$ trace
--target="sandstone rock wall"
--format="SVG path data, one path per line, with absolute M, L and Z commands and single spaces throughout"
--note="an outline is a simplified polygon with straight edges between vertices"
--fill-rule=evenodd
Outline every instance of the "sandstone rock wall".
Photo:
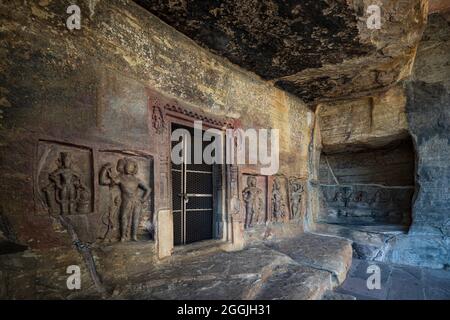
M 117 201 L 113 191 L 101 177 L 106 164 L 114 172 L 119 166 L 119 159 L 132 159 L 138 168 L 137 178 L 153 189 L 151 199 L 145 205 L 140 223 L 140 239 L 146 241 L 154 211 L 169 207 L 168 155 L 161 151 L 169 144 L 158 107 L 165 108 L 166 104 L 176 112 L 212 122 L 232 119 L 234 124 L 243 128 L 280 129 L 280 175 L 287 179 L 293 176 L 305 179 L 308 175 L 308 148 L 314 115 L 301 101 L 205 50 L 133 2 L 126 0 L 104 1 L 78 1 L 81 11 L 81 29 L 69 31 L 66 26 L 67 10 L 72 1 L 23 1 L 19 7 L 13 2 L 0 2 L 1 41 L 0 46 L 0 197 L 2 221 L 7 221 L 9 230 L 0 230 L 0 242 L 22 244 L 16 251 L 37 249 L 44 262 L 46 251 L 71 249 L 75 234 L 81 246 L 115 237 L 108 221 L 108 211 Z M 75 191 L 80 195 L 76 203 L 64 205 L 58 202 L 55 177 L 70 176 L 74 184 L 65 194 Z M 13 268 L 2 272 L 1 277 L 11 288 L 19 271 Z M 69 232 L 56 217 L 63 213 L 75 232 Z M 70 261 L 62 254 L 58 267 Z M 11 297 L 21 297 L 12 291 L 1 294 Z M 48 277 L 41 282 L 53 281 Z M 16 258 L 22 261 L 22 253 Z
M 364 98 L 323 103 L 318 106 L 320 115 L 319 120 L 322 135 L 323 151 L 327 153 L 335 153 L 345 151 L 353 151 L 364 150 L 372 148 L 380 148 L 388 145 L 391 143 L 408 137 L 408 126 L 406 114 L 406 97 L 402 86 L 398 85 L 385 92 Z
M 1 152 L 3 156 L 0 169 L 2 174 L 1 193 L 2 213 L 8 219 L 20 242 L 32 247 L 46 248 L 67 244 L 43 208 L 44 194 L 41 188 L 46 175 L 54 171 L 62 152 L 70 153 L 78 171 L 82 171 L 86 194 L 83 212 L 72 219 L 84 241 L 94 241 L 100 212 L 105 209 L 96 199 L 104 194 L 104 187 L 98 185 L 98 177 L 102 164 L 109 160 L 115 163 L 121 154 L 135 158 L 142 172 L 141 178 L 148 180 L 157 194 L 164 187 L 157 177 L 151 177 L 152 170 L 158 174 L 162 167 L 159 157 L 162 142 L 152 126 L 152 111 L 148 101 L 157 92 L 211 116 L 234 118 L 245 128 L 280 128 L 281 175 L 306 177 L 309 137 L 314 116 L 301 101 L 265 83 L 258 78 L 209 53 L 131 1 L 81 1 L 81 30 L 69 31 L 65 25 L 69 1 L 30 1 L 18 7 L 6 2 L 1 4 L 2 39 L 0 53 L 2 58 L 0 63 Z M 154 210 L 167 205 L 155 199 Z
M 396 263 L 424 266 L 436 268 L 447 268 L 450 262 L 449 249 L 449 137 L 450 130 L 449 91 L 450 86 L 449 51 L 449 15 L 443 13 L 430 15 L 428 24 L 418 49 L 411 78 L 384 93 L 375 93 L 369 97 L 358 99 L 338 101 L 320 104 L 317 110 L 317 130 L 321 131 L 321 138 L 315 137 L 313 167 L 318 177 L 318 183 L 337 184 L 341 181 L 348 183 L 354 180 L 358 183 L 366 183 L 371 181 L 388 186 L 414 186 L 414 195 L 411 200 L 412 222 L 408 234 L 393 236 L 382 249 L 380 258 Z M 320 221 L 320 214 L 330 209 L 330 205 L 325 199 L 332 200 L 336 197 L 326 197 L 329 192 L 318 189 L 313 200 L 319 216 L 315 219 Z M 411 136 L 413 145 L 408 152 L 393 151 L 390 157 L 388 151 L 396 141 L 403 141 Z M 347 199 L 340 195 L 353 193 L 353 189 L 342 192 L 331 186 L 334 195 L 340 192 L 338 200 Z M 377 170 L 373 171 L 373 162 L 381 159 L 379 152 L 387 156 L 381 163 Z M 365 154 L 369 156 L 358 161 L 358 154 Z M 348 198 L 347 206 L 354 200 L 353 196 Z M 346 205 L 345 201 L 341 202 L 341 207 Z M 400 209 L 408 209 L 405 205 Z M 317 157 L 321 153 L 320 161 Z
M 405 84 L 407 95 L 407 112 L 409 128 L 414 140 L 417 154 L 416 196 L 413 209 L 413 223 L 407 236 L 399 237 L 391 242 L 388 257 L 393 262 L 427 266 L 438 268 L 447 268 L 450 264 L 450 191 L 449 187 L 450 177 L 450 144 L 449 140 L 450 128 L 450 30 L 449 15 L 439 14 L 434 14 L 429 17 L 429 22 L 418 51 L 412 79 Z

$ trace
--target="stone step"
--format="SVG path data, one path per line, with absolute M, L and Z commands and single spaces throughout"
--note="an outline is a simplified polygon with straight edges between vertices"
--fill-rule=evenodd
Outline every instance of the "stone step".
M 305 233 L 295 238 L 271 241 L 266 242 L 266 246 L 283 253 L 290 257 L 299 264 L 319 269 L 325 270 L 332 273 L 334 285 L 339 285 L 345 280 L 347 272 L 350 268 L 352 260 L 352 243 L 346 239 L 329 236 L 318 235 L 310 233 Z
M 352 241 L 353 257 L 364 260 L 371 260 L 382 261 L 385 253 L 387 243 L 393 238 L 406 232 L 404 227 L 389 226 L 385 227 L 381 226 L 375 226 L 343 225 L 323 223 L 316 223 L 314 227 L 314 233 L 320 235 L 326 235 L 344 238 Z

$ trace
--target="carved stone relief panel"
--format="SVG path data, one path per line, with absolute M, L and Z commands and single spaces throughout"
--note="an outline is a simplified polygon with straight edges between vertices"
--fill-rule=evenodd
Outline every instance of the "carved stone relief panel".
M 165 127 L 166 129 L 165 109 L 161 107 L 156 104 L 155 104 L 151 106 L 152 112 L 152 126 L 156 133 L 160 134 L 164 133 Z
M 289 203 L 291 219 L 299 219 L 304 216 L 305 206 L 305 181 L 299 178 L 295 177 L 290 177 L 288 183 Z
M 149 239 L 153 237 L 154 231 L 154 223 L 153 219 L 154 207 L 153 178 L 153 158 L 145 156 L 138 156 L 132 153 L 111 151 L 99 152 L 99 173 L 98 182 L 100 186 L 99 191 L 99 207 L 100 217 L 99 238 L 104 241 L 110 242 L 115 241 L 136 241 L 139 239 Z
M 288 183 L 287 178 L 281 175 L 270 177 L 270 220 L 273 222 L 285 222 L 290 220 L 290 215 L 288 201 L 288 189 L 287 191 Z
M 37 166 L 35 190 L 37 197 L 37 213 L 49 213 L 53 215 L 71 215 L 92 213 L 94 211 L 93 176 L 93 164 L 92 151 L 86 148 L 54 142 L 40 141 L 38 145 Z
M 406 225 L 410 223 L 410 215 L 412 199 L 414 192 L 414 188 L 406 187 L 402 188 L 392 187 L 393 188 L 365 185 L 357 186 L 320 186 L 328 207 L 328 214 L 329 218 L 339 219 L 344 218 L 357 218 L 361 221 L 374 222 L 397 223 Z
M 243 217 L 245 228 L 247 229 L 257 224 L 262 224 L 266 223 L 268 219 L 267 200 L 267 177 L 263 176 L 243 174 L 241 177 L 241 193 L 243 205 Z

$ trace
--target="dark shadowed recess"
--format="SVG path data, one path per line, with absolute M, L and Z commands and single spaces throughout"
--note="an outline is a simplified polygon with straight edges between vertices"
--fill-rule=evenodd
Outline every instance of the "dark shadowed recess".
M 348 225 L 397 225 L 406 227 L 411 224 L 412 203 L 415 191 L 415 154 L 413 144 L 410 138 L 380 149 L 366 150 L 355 152 L 347 152 L 335 154 L 321 154 L 320 173 L 321 193 L 323 197 L 324 207 L 321 219 L 329 223 Z
M 309 68 L 318 68 L 325 64 L 336 64 L 348 59 L 365 55 L 369 52 L 369 48 L 358 41 L 357 15 L 362 15 L 350 8 L 345 0 L 328 1 L 320 0 L 265 0 L 212 0 L 208 1 L 190 0 L 134 0 L 140 5 L 202 46 L 240 66 L 259 75 L 265 79 L 273 79 L 294 74 Z M 291 91 L 287 85 L 279 84 L 286 90 Z

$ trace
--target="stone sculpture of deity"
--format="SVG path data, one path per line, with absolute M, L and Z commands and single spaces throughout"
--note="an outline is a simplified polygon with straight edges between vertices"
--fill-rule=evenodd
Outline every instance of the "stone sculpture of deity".
M 125 172 L 125 159 L 121 158 L 117 161 L 116 168 L 116 173 L 113 173 L 111 166 L 107 165 L 103 166 L 103 167 L 100 173 L 100 185 L 109 186 L 110 190 L 110 199 L 109 210 L 103 214 L 101 219 L 103 224 L 106 226 L 106 230 L 102 238 L 105 241 L 112 241 L 111 235 L 113 235 L 117 227 L 118 229 L 118 220 L 119 222 L 118 213 L 120 208 L 121 202 L 121 198 L 120 193 L 114 192 L 115 185 L 110 177 L 114 175 L 116 179 Z
M 112 168 L 112 164 L 108 163 L 104 165 L 100 173 L 100 183 L 104 185 L 114 186 L 118 186 L 120 191 L 119 223 L 120 225 L 120 241 L 123 242 L 129 239 L 133 241 L 137 241 L 137 235 L 141 212 L 150 195 L 151 189 L 142 181 L 136 177 L 138 170 L 138 165 L 133 159 L 120 159 L 118 162 L 116 167 L 117 173 L 114 175 Z M 113 200 L 117 201 L 118 199 Z
M 275 177 L 273 184 L 272 197 L 272 214 L 274 221 L 278 222 L 278 221 L 283 219 L 285 216 L 285 206 L 282 192 L 281 191 L 281 184 L 279 178 L 280 177 Z
M 298 217 L 300 214 L 301 206 L 302 194 L 304 190 L 303 186 L 302 185 L 299 180 L 295 179 L 290 181 L 290 203 L 292 215 L 293 219 L 294 218 Z
M 80 213 L 90 213 L 91 198 L 89 190 L 83 183 L 80 174 L 73 169 L 71 155 L 67 152 L 61 152 L 57 162 L 58 168 L 49 174 L 50 183 L 42 190 L 45 194 L 47 206 L 52 214 L 57 213 L 64 215 Z
M 258 222 L 263 203 L 261 198 L 262 190 L 256 186 L 258 180 L 253 176 L 249 176 L 247 179 L 247 186 L 242 193 L 245 204 L 245 228 L 251 227 L 254 220 Z

